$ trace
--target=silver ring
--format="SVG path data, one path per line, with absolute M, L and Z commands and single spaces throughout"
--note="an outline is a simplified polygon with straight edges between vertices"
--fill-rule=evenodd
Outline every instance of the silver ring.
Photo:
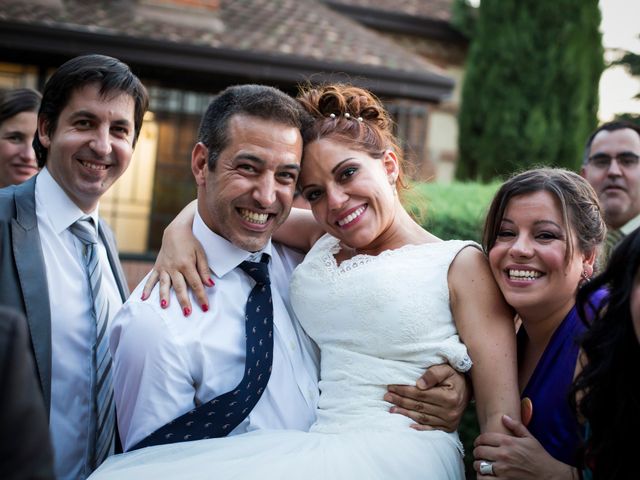
M 479 472 L 484 475 L 495 475 L 493 469 L 493 463 L 491 462 L 485 461 L 481 461 L 479 465 Z

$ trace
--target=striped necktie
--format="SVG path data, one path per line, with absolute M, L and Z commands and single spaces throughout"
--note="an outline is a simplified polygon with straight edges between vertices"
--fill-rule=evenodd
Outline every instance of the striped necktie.
M 115 432 L 115 412 L 111 373 L 111 356 L 109 351 L 107 330 L 109 317 L 109 303 L 105 289 L 101 288 L 102 280 L 102 274 L 98 251 L 98 241 L 96 228 L 92 218 L 88 217 L 83 217 L 70 226 L 69 230 L 79 239 L 84 246 L 84 260 L 90 284 L 93 303 L 93 312 L 96 324 L 96 342 L 92 349 L 95 374 L 95 380 L 93 393 L 93 406 L 96 423 L 95 447 L 93 453 L 93 468 L 97 468 L 113 451 Z
M 604 263 L 608 262 L 609 257 L 610 258 L 611 254 L 619 242 L 624 238 L 625 234 L 621 230 L 617 229 L 610 229 L 607 233 L 605 240 L 603 262 Z M 607 265 L 604 264 L 600 266 L 603 268 Z

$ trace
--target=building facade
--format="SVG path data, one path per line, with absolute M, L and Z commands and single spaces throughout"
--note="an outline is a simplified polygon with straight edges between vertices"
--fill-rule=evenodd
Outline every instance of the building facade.
M 195 197 L 195 187 L 189 166 L 190 156 L 201 114 L 215 94 L 230 85 L 242 83 L 267 83 L 294 95 L 300 84 L 343 81 L 369 88 L 382 99 L 395 118 L 398 135 L 407 153 L 410 177 L 422 181 L 451 179 L 455 157 L 457 92 L 468 41 L 450 26 L 450 0 L 351 0 L 318 2 L 307 0 L 0 0 L 0 88 L 30 87 L 41 89 L 51 72 L 64 61 L 79 54 L 98 53 L 114 56 L 129 64 L 149 89 L 151 102 L 131 166 L 101 202 L 101 213 L 114 228 L 122 252 L 132 258 L 150 259 L 159 246 L 164 228 L 180 209 Z

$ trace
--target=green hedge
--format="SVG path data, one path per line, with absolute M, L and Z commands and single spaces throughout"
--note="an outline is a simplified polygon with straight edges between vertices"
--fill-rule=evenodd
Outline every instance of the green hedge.
M 411 185 L 403 198 L 405 206 L 414 216 L 424 228 L 444 240 L 455 239 L 470 239 L 480 242 L 484 220 L 489 204 L 500 184 L 499 182 L 484 184 L 472 182 L 455 182 L 450 184 L 424 183 Z M 465 451 L 465 463 L 467 478 L 472 480 L 476 478 L 472 465 L 473 461 L 473 443 L 479 432 L 474 403 L 470 404 L 466 410 L 459 428 L 459 432 Z
M 424 183 L 413 184 L 405 194 L 403 199 L 406 207 L 425 229 L 444 240 L 455 239 L 471 239 L 479 242 L 481 238 L 482 227 L 488 206 L 500 183 L 483 184 L 474 182 L 454 182 L 450 184 Z

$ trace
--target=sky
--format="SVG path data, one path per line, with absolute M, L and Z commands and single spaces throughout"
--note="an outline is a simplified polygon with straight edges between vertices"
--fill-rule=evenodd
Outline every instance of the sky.
M 602 14 L 601 30 L 603 34 L 603 45 L 605 49 L 605 60 L 609 61 L 619 57 L 619 49 L 631 51 L 640 55 L 640 0 L 600 0 L 599 4 Z M 602 74 L 599 92 L 600 98 L 599 117 L 601 121 L 607 121 L 612 119 L 615 113 L 621 113 L 625 112 L 640 113 L 640 100 L 632 98 L 640 92 L 640 78 L 630 76 L 623 67 L 617 66 L 606 69 Z
M 599 4 L 602 14 L 601 30 L 603 34 L 603 45 L 605 49 L 605 60 L 610 61 L 620 57 L 623 50 L 640 54 L 640 0 L 600 0 Z M 640 113 L 640 100 L 632 98 L 640 92 L 640 78 L 630 76 L 622 66 L 607 68 L 602 74 L 599 89 L 600 104 L 599 109 L 599 118 L 602 122 L 612 120 L 616 113 Z M 469 0 L 472 5 L 478 6 L 481 0 Z

